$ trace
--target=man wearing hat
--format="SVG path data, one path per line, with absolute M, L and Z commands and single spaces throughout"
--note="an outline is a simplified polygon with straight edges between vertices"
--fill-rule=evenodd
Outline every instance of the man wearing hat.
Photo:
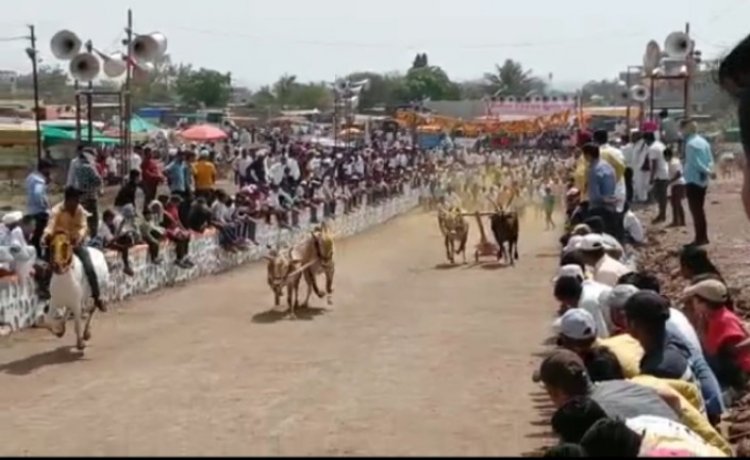
M 750 339 L 747 328 L 742 319 L 727 307 L 729 300 L 729 295 L 727 287 L 722 281 L 715 279 L 706 279 L 686 288 L 683 293 L 686 308 L 692 309 L 695 314 L 703 318 L 705 322 L 705 331 L 703 335 L 703 347 L 710 360 L 714 363 L 713 368 L 720 383 L 726 386 L 731 386 L 739 390 L 744 388 L 750 374 Z
M 599 302 L 602 292 L 609 291 L 608 287 L 594 281 L 584 280 L 582 271 L 580 267 L 575 265 L 561 267 L 560 275 L 555 280 L 554 295 L 561 305 L 560 312 L 563 313 L 571 309 L 579 308 L 588 311 L 595 320 L 596 330 L 597 335 L 603 338 L 609 336 L 609 330 L 606 318 Z
M 602 235 L 592 233 L 584 236 L 580 243 L 579 248 L 586 263 L 594 268 L 594 280 L 610 287 L 617 285 L 620 278 L 625 275 L 632 272 L 632 270 L 617 260 L 609 256 L 607 253 Z

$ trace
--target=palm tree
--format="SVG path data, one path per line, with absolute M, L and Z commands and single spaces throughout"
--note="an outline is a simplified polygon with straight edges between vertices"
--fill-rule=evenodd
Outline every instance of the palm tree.
M 534 76 L 531 70 L 524 70 L 521 64 L 511 59 L 507 59 L 502 66 L 496 64 L 494 73 L 486 73 L 484 77 L 486 84 L 487 90 L 494 95 L 503 95 L 519 97 L 524 97 L 529 93 L 533 91 L 542 92 L 546 89 L 545 83 L 539 78 Z
M 297 77 L 295 75 L 283 74 L 279 79 L 273 86 L 273 92 L 276 98 L 281 105 L 286 104 L 290 98 L 294 89 L 298 85 L 297 81 Z

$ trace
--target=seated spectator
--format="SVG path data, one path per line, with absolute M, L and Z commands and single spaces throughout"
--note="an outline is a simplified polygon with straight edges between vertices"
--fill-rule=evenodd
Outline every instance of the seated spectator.
M 568 267 L 575 267 L 579 271 L 573 276 L 562 276 L 557 279 L 555 283 L 554 292 L 555 297 L 561 304 L 560 312 L 563 313 L 569 309 L 574 308 L 580 308 L 589 312 L 595 320 L 597 329 L 597 333 L 599 337 L 604 338 L 609 336 L 609 332 L 606 319 L 601 306 L 599 303 L 599 299 L 603 292 L 610 289 L 608 287 L 594 281 L 587 280 L 583 281 L 583 275 L 578 266 L 573 265 Z M 563 271 L 564 275 L 572 274 Z
M 215 227 L 219 232 L 219 243 L 225 250 L 232 251 L 241 249 L 241 245 L 238 236 L 238 226 L 233 220 L 233 213 L 229 205 L 230 199 L 227 193 L 222 190 L 216 190 L 216 198 L 210 209 L 211 216 L 210 221 L 211 226 Z
M 207 230 L 211 221 L 211 211 L 204 197 L 198 197 L 192 202 L 188 217 L 188 228 L 193 231 L 198 233 L 202 233 Z
M 139 227 L 140 238 L 147 244 L 150 259 L 153 264 L 161 264 L 161 259 L 159 255 L 160 245 L 166 238 L 166 230 L 160 226 L 161 222 L 156 222 L 152 211 L 154 201 L 152 204 L 145 209 L 143 213 L 143 218 L 140 222 Z
M 689 365 L 689 350 L 681 343 L 669 337 L 666 330 L 666 323 L 670 315 L 669 302 L 657 293 L 649 291 L 640 291 L 629 298 L 624 307 L 627 322 L 628 332 L 640 343 L 644 350 L 644 355 L 640 364 L 641 373 L 662 378 L 683 380 L 692 382 L 694 378 Z
M 628 209 L 624 214 L 623 219 L 623 224 L 625 235 L 625 242 L 634 246 L 638 246 L 644 244 L 646 240 L 646 238 L 643 226 L 640 220 L 632 210 Z
M 0 227 L 0 277 L 15 274 L 21 277 L 25 277 L 31 274 L 36 258 L 36 251 L 34 247 L 28 244 L 24 232 L 24 223 L 29 227 L 33 218 L 25 219 L 21 211 L 11 211 L 3 215 Z
M 131 170 L 128 176 L 128 180 L 122 185 L 115 198 L 114 205 L 118 210 L 124 206 L 129 204 L 135 207 L 136 205 L 136 195 L 140 185 L 140 172 L 137 170 Z
M 695 246 L 687 246 L 680 252 L 680 273 L 685 280 L 691 280 L 695 277 L 701 275 L 710 274 L 714 275 L 723 281 L 721 274 L 714 264 L 711 262 L 705 249 Z
M 175 244 L 176 259 L 175 263 L 178 267 L 189 269 L 195 265 L 188 258 L 190 238 L 191 240 L 190 232 L 182 226 L 179 217 L 179 205 L 181 200 L 178 196 L 174 196 L 169 199 L 167 208 L 163 208 L 160 201 L 153 201 L 151 209 L 155 218 L 165 230 L 167 239 Z
M 586 453 L 592 457 L 661 457 L 665 456 L 690 457 L 728 457 L 725 453 L 707 443 L 684 425 L 662 417 L 654 416 L 638 416 L 625 419 L 602 418 L 589 428 L 581 440 L 580 444 Z
M 622 244 L 613 236 L 604 232 L 604 222 L 602 218 L 598 216 L 594 216 L 586 219 L 584 222 L 590 230 L 589 234 L 601 235 L 603 245 L 605 250 L 610 256 L 616 260 L 621 260 L 625 253 Z
M 677 422 L 679 418 L 677 414 L 660 395 L 656 390 L 623 380 L 594 383 L 590 380 L 584 364 L 580 357 L 570 350 L 556 350 L 542 362 L 539 371 L 534 374 L 534 381 L 543 383 L 547 392 L 558 411 L 575 398 L 586 397 L 590 398 L 599 404 L 608 416 L 627 418 L 642 415 L 659 415 Z
M 717 379 L 706 360 L 695 330 L 691 323 L 680 310 L 670 307 L 669 312 L 669 318 L 666 324 L 666 331 L 670 339 L 680 344 L 689 351 L 689 361 L 692 372 L 700 383 L 700 390 L 705 401 L 707 413 L 712 423 L 717 424 L 724 410 L 721 389 Z M 619 281 L 623 283 L 631 283 L 642 290 L 655 292 L 660 295 L 660 283 L 654 275 L 646 272 L 638 272 L 624 276 Z M 616 317 L 617 313 L 611 312 L 612 317 Z M 625 323 L 623 306 L 623 318 L 621 322 Z
M 700 334 L 703 339 L 702 343 L 708 359 L 711 366 L 723 387 L 731 387 L 737 390 L 745 389 L 750 371 L 750 337 L 742 320 L 733 312 L 726 308 L 729 298 L 728 289 L 723 282 L 713 279 L 708 279 L 697 283 L 685 289 L 683 296 L 687 308 L 694 309 L 700 318 L 703 329 Z
M 582 254 L 587 264 L 594 268 L 594 280 L 613 288 L 617 283 L 620 277 L 632 271 L 632 270 L 617 260 L 607 255 L 601 235 L 595 234 L 590 234 L 583 237 L 580 248 Z
M 130 264 L 129 257 L 129 251 L 138 241 L 138 235 L 135 229 L 135 208 L 131 205 L 125 205 L 123 208 L 123 214 L 119 215 L 109 208 L 103 212 L 101 221 L 95 237 L 90 240 L 89 244 L 100 249 L 109 249 L 114 250 L 120 253 L 123 261 L 123 272 L 129 276 L 133 276 L 134 273 Z

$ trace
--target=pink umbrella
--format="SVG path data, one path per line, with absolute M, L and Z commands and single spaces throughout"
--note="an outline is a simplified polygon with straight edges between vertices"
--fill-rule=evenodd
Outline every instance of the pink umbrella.
M 207 124 L 202 124 L 193 126 L 181 132 L 180 134 L 184 139 L 194 141 L 212 141 L 226 139 L 228 136 L 223 130 Z

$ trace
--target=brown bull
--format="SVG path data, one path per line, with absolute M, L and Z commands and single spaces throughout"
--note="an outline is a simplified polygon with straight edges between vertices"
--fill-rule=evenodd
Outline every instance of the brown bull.
M 275 307 L 279 307 L 281 298 L 284 294 L 284 288 L 286 288 L 288 311 L 290 318 L 296 318 L 296 309 L 299 305 L 299 286 L 302 275 L 300 268 L 301 263 L 293 259 L 292 250 L 282 251 L 271 249 L 268 254 L 264 257 L 267 261 L 268 282 L 269 286 L 274 294 L 275 302 Z M 311 288 L 308 284 L 308 297 Z
M 324 273 L 326 281 L 327 304 L 332 306 L 333 282 L 335 270 L 334 259 L 334 246 L 333 235 L 325 222 L 313 230 L 307 240 L 298 248 L 295 260 L 303 271 L 308 287 L 312 287 L 318 297 L 323 298 L 325 294 L 317 287 L 317 276 L 320 272 Z M 303 306 L 308 307 L 311 292 L 309 288 Z
M 446 211 L 442 209 L 438 211 L 438 222 L 440 230 L 444 237 L 444 241 L 447 258 L 451 264 L 455 264 L 455 255 L 459 254 L 463 254 L 463 263 L 466 264 L 466 248 L 469 230 L 469 225 L 462 215 L 460 209 L 454 207 Z
M 515 262 L 519 258 L 517 248 L 519 236 L 519 222 L 517 213 L 513 211 L 509 211 L 499 210 L 490 217 L 491 229 L 496 241 L 498 248 L 497 260 L 506 257 L 506 262 L 513 266 Z M 507 253 L 505 249 L 506 242 L 508 246 Z

